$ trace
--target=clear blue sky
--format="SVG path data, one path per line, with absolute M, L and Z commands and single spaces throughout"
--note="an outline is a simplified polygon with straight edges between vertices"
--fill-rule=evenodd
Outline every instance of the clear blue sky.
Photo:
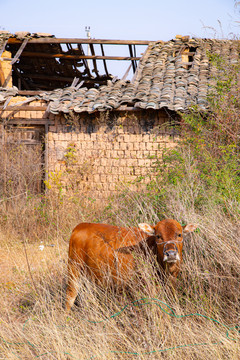
M 57 37 L 75 37 L 82 38 L 86 37 L 85 28 L 86 24 L 91 27 L 91 34 L 92 38 L 109 39 L 148 40 L 170 40 L 177 34 L 195 37 L 232 37 L 231 33 L 239 35 L 239 25 L 235 22 L 240 20 L 239 11 L 234 6 L 235 0 L 152 0 L 122 0 L 118 1 L 110 0 L 43 0 L 39 1 L 27 0 L 0 0 L 0 29 L 8 30 L 13 33 L 17 31 L 44 32 L 53 34 Z
M 43 0 L 39 1 L 21 0 L 0 0 L 0 27 L 13 32 L 18 31 L 41 32 L 49 32 L 59 37 L 85 37 L 85 25 L 90 25 L 93 38 L 159 40 L 169 40 L 177 34 L 201 37 L 210 37 L 215 35 L 213 31 L 203 28 L 206 26 L 215 28 L 217 37 L 223 37 L 218 21 L 221 22 L 225 38 L 230 32 L 238 33 L 238 28 L 234 24 L 234 20 L 239 20 L 239 16 L 234 9 L 235 0 L 190 0 L 122 0 L 118 1 L 110 0 Z

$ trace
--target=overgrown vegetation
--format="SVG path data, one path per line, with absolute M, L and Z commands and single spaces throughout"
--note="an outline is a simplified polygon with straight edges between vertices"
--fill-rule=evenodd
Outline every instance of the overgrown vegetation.
M 215 84 L 212 88 L 208 98 L 209 107 L 208 112 L 202 112 L 195 106 L 190 109 L 188 113 L 183 115 L 182 136 L 178 147 L 171 151 L 166 152 L 161 160 L 156 164 L 158 169 L 156 181 L 152 182 L 150 186 L 150 192 L 155 189 L 158 183 L 161 190 L 158 194 L 163 202 L 166 194 L 167 197 L 169 186 L 176 186 L 180 185 L 182 189 L 178 195 L 185 197 L 186 192 L 193 207 L 201 213 L 205 211 L 205 207 L 212 203 L 221 205 L 226 213 L 229 211 L 229 200 L 232 206 L 239 204 L 240 198 L 240 123 L 239 70 L 239 65 L 229 64 L 225 60 L 216 55 L 209 55 L 211 64 L 218 69 L 218 75 L 215 80 Z
M 240 243 L 239 129 L 240 123 L 239 92 L 237 80 L 238 70 L 234 65 L 229 67 L 217 57 L 212 57 L 221 74 L 209 98 L 209 113 L 203 113 L 195 107 L 183 117 L 182 136 L 178 147 L 165 153 L 162 160 L 156 161 L 155 178 L 141 194 L 132 193 L 125 188 L 105 206 L 85 198 L 84 194 L 59 192 L 55 194 L 49 191 L 43 195 L 37 194 L 31 186 L 34 175 L 34 160 L 24 162 L 24 172 L 18 168 L 20 159 L 27 157 L 23 146 L 14 152 L 14 156 L 9 158 L 8 167 L 3 161 L 0 174 L 1 192 L 0 214 L 1 238 L 0 286 L 1 290 L 0 323 L 0 359 L 127 359 L 131 358 L 168 359 L 239 359 L 240 347 Z M 70 232 L 77 223 L 84 221 L 106 222 L 126 226 L 135 226 L 139 222 L 155 223 L 165 217 L 172 217 L 183 223 L 194 222 L 200 225 L 196 233 L 185 239 L 183 268 L 178 280 L 178 285 L 175 298 L 170 289 L 159 280 L 154 269 L 143 259 L 139 259 L 138 264 L 141 280 L 137 275 L 130 283 L 132 298 L 123 292 L 117 294 L 93 285 L 83 276 L 80 280 L 80 306 L 73 309 L 70 318 L 66 321 L 63 308 L 65 290 L 67 249 Z M 72 161 L 74 151 L 70 148 L 68 162 Z M 41 241 L 45 248 L 39 247 Z

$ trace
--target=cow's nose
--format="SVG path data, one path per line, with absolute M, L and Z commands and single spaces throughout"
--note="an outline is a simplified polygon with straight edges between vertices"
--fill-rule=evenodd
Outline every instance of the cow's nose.
M 181 260 L 180 259 L 178 252 L 178 251 L 173 250 L 169 250 L 165 252 L 164 255 L 163 261 L 170 262 L 176 262 L 177 260 Z

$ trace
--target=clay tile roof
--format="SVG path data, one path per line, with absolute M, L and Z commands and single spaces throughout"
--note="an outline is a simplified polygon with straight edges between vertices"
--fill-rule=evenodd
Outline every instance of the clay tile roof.
M 150 43 L 140 61 L 132 82 L 120 80 L 116 81 L 107 81 L 107 85 L 103 85 L 98 88 L 74 87 L 74 86 L 63 89 L 57 89 L 38 96 L 50 103 L 50 112 L 56 114 L 62 112 L 66 113 L 73 111 L 78 113 L 87 111 L 88 112 L 121 109 L 121 106 L 125 105 L 141 109 L 156 109 L 167 108 L 174 111 L 186 111 L 191 105 L 198 105 L 200 109 L 207 110 L 208 105 L 207 100 L 207 96 L 212 89 L 215 83 L 215 78 L 219 71 L 210 60 L 209 54 L 215 54 L 225 58 L 229 64 L 239 64 L 239 40 L 194 39 L 178 36 L 175 39 L 165 42 L 159 41 Z M 0 91 L 0 102 L 7 98 L 7 94 L 6 88 Z
M 214 84 L 214 79 L 218 71 L 210 61 L 209 54 L 217 54 L 225 58 L 228 63 L 239 63 L 239 42 L 234 40 L 196 39 L 190 39 L 186 37 L 180 37 L 165 43 L 161 42 L 157 42 L 150 45 L 148 50 L 140 62 L 139 71 L 135 79 L 135 84 L 136 90 L 135 94 L 136 106 L 143 108 L 157 108 L 166 107 L 172 110 L 181 111 L 187 110 L 189 106 L 194 104 L 199 106 L 204 111 L 207 107 L 207 94 L 211 91 Z

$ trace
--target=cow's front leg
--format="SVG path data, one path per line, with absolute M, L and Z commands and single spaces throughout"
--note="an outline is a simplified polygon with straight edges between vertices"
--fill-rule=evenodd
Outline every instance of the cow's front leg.
M 79 286 L 79 274 L 80 270 L 77 264 L 72 263 L 72 261 L 69 261 L 68 268 L 68 283 L 66 291 L 66 296 L 65 307 L 66 315 L 68 315 L 71 309 L 74 304 L 76 298 L 78 294 Z

